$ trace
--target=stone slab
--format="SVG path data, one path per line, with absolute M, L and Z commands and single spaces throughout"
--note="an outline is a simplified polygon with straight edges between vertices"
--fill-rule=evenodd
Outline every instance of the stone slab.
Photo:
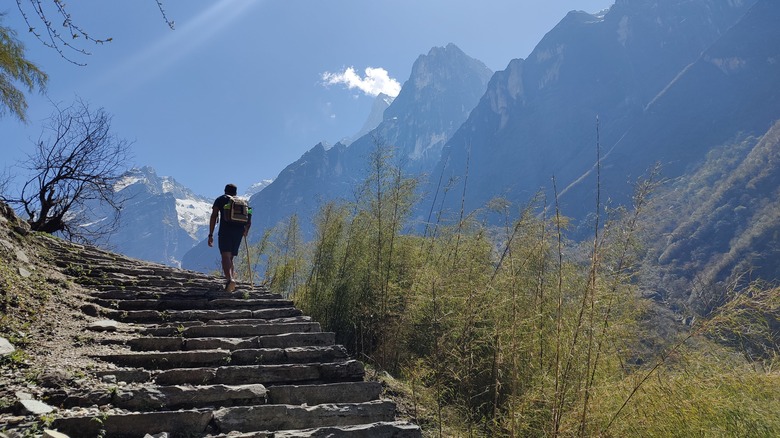
M 329 403 L 362 403 L 379 399 L 382 389 L 380 382 L 343 382 L 337 383 L 314 385 L 283 385 L 273 386 L 268 389 L 268 404 L 279 404 L 300 405 L 304 404 L 313 405 Z
M 222 325 L 205 325 L 188 327 L 183 329 L 182 334 L 183 337 L 244 337 L 251 336 L 272 335 L 297 332 L 317 332 L 321 331 L 321 327 L 319 323 L 313 322 L 297 322 L 295 323 L 269 324 L 269 323 L 258 324 Z
M 212 411 L 203 411 L 192 410 L 188 411 L 174 411 L 152 412 L 118 415 L 110 415 L 99 421 L 95 421 L 94 417 L 74 417 L 55 419 L 51 427 L 72 437 L 93 437 L 102 436 L 114 438 L 137 438 L 147 434 L 154 434 L 175 431 L 176 436 L 204 436 L 212 416 Z
M 333 426 L 346 426 L 379 422 L 389 422 L 394 420 L 395 412 L 395 406 L 393 402 L 384 400 L 364 403 L 338 404 L 328 404 L 312 406 L 269 405 L 246 407 L 224 408 L 214 412 L 214 423 L 219 432 L 225 433 L 234 431 L 243 432 L 262 430 L 279 430 L 300 429 Z

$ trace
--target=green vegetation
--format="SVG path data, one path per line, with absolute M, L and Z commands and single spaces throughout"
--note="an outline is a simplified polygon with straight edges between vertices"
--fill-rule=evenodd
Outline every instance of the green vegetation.
M 39 315 L 42 307 L 56 292 L 57 284 L 54 280 L 47 281 L 42 274 L 32 269 L 29 276 L 21 275 L 13 254 L 0 247 L 0 336 L 6 337 L 14 346 L 22 348 L 26 346 L 27 340 L 24 334 L 28 332 L 30 325 L 35 322 Z M 31 248 L 34 241 L 34 235 L 28 236 L 15 235 L 18 241 L 24 243 L 20 248 Z M 43 248 L 35 247 L 39 252 Z
M 638 183 L 633 208 L 611 210 L 597 217 L 593 240 L 578 243 L 565 239 L 567 218 L 540 196 L 514 214 L 509 203 L 496 199 L 485 210 L 457 218 L 453 223 L 433 222 L 422 236 L 404 232 L 410 225 L 411 207 L 416 200 L 416 181 L 404 178 L 383 147 L 370 158 L 370 171 L 353 204 L 327 203 L 316 216 L 314 240 L 304 246 L 297 232 L 297 217 L 266 234 L 253 256 L 266 262 L 263 278 L 273 291 L 292 296 L 298 306 L 336 335 L 357 357 L 403 378 L 412 406 L 405 411 L 432 436 L 774 436 L 780 432 L 777 361 L 777 312 L 780 290 L 752 285 L 751 290 L 735 291 L 723 306 L 686 326 L 675 322 L 671 313 L 641 296 L 637 276 L 642 253 L 643 218 L 655 187 L 654 176 Z M 490 214 L 502 218 L 503 227 L 486 226 Z
M 26 89 L 31 92 L 37 89 L 41 91 L 45 89 L 45 85 L 48 79 L 47 75 L 33 63 L 25 58 L 25 49 L 23 45 L 17 38 L 14 30 L 2 25 L 4 13 L 0 13 L 0 117 L 8 112 L 22 121 L 26 121 L 27 103 L 23 91 L 17 88 L 15 83 L 19 83 Z

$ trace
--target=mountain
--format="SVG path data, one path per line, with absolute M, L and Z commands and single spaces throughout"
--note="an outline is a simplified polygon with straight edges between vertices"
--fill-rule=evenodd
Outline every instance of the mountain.
M 409 174 L 430 174 L 418 215 L 429 209 L 439 181 L 449 181 L 448 190 L 459 195 L 440 198 L 435 205 L 454 215 L 461 207 L 461 193 L 466 212 L 476 211 L 497 195 L 522 206 L 541 189 L 553 203 L 553 176 L 563 214 L 574 218 L 573 238 L 589 232 L 588 219 L 594 212 L 597 189 L 603 206 L 630 204 L 633 183 L 660 162 L 662 177 L 675 181 L 701 181 L 698 169 L 711 167 L 707 158 L 723 147 L 731 155 L 744 145 L 744 165 L 738 160 L 709 181 L 733 188 L 715 202 L 692 203 L 698 210 L 667 209 L 663 236 L 670 232 L 671 240 L 652 238 L 658 260 L 680 278 L 706 278 L 710 284 L 727 282 L 748 263 L 761 278 L 776 279 L 779 274 L 771 263 L 774 222 L 773 191 L 744 190 L 765 176 L 771 186 L 776 161 L 767 150 L 773 127 L 780 117 L 780 2 L 769 0 L 621 0 L 603 14 L 571 12 L 543 38 L 528 58 L 512 60 L 504 71 L 495 72 L 471 112 L 449 100 L 458 93 L 437 94 L 434 82 L 467 84 L 463 68 L 437 69 L 434 61 L 453 47 L 439 48 L 420 58 L 397 99 L 385 110 L 382 124 L 350 145 L 316 146 L 283 171 L 270 187 L 252 198 L 260 231 L 295 212 L 307 219 L 321 202 L 338 197 L 347 198 L 362 179 L 365 160 L 377 143 L 392 144 Z M 449 125 L 460 107 L 466 115 L 461 125 Z M 700 186 L 689 193 L 713 193 Z M 728 180 L 739 168 L 742 178 Z
M 123 174 L 114 188 L 118 198 L 124 200 L 123 206 L 116 231 L 99 244 L 104 247 L 134 258 L 181 267 L 183 256 L 199 242 L 206 238 L 213 200 L 197 195 L 171 177 L 159 176 L 153 168 L 147 166 L 132 169 Z M 247 198 L 262 191 L 273 180 L 263 180 L 250 186 L 243 196 Z M 216 265 L 212 262 L 205 270 L 213 270 Z
M 368 117 L 361 128 L 358 133 L 349 138 L 342 140 L 341 143 L 348 145 L 363 136 L 368 134 L 380 124 L 383 120 L 384 112 L 390 105 L 393 102 L 394 98 L 383 93 L 380 93 L 375 99 Z
M 121 253 L 135 258 L 178 266 L 183 255 L 208 233 L 208 220 L 211 209 L 211 201 L 197 195 L 170 177 L 159 177 L 151 167 L 129 169 L 118 181 L 114 189 L 119 198 L 124 200 L 118 228 L 108 239 L 104 245 Z
M 279 221 L 295 213 L 305 218 L 326 201 L 336 199 L 351 199 L 355 185 L 365 178 L 369 155 L 381 144 L 392 146 L 395 160 L 404 162 L 405 170 L 413 175 L 426 172 L 438 161 L 441 149 L 446 141 L 465 120 L 484 92 L 491 72 L 483 63 L 469 57 L 454 45 L 444 47 L 435 47 L 415 61 L 410 76 L 393 102 L 383 113 L 383 120 L 377 127 L 348 146 L 339 143 L 328 149 L 322 142 L 305 153 L 301 158 L 284 169 L 273 183 L 262 192 L 250 198 L 255 212 L 252 225 L 258 225 L 258 230 L 275 225 Z
M 723 140 L 708 135 L 708 126 L 690 123 L 691 117 L 727 118 L 730 112 L 695 114 L 712 99 L 735 99 L 729 90 L 714 91 L 729 82 L 702 75 L 696 63 L 704 64 L 706 53 L 715 56 L 716 43 L 726 44 L 729 39 L 734 49 L 755 50 L 752 46 L 742 47 L 731 30 L 757 1 L 685 0 L 618 0 L 605 14 L 594 15 L 573 11 L 545 36 L 526 60 L 516 59 L 492 78 L 486 93 L 463 126 L 449 140 L 434 173 L 459 182 L 451 189 L 461 194 L 466 183 L 465 207 L 468 212 L 484 206 L 492 197 L 501 196 L 522 205 L 540 190 L 546 191 L 548 200 L 553 198 L 551 177 L 555 177 L 564 214 L 583 220 L 593 209 L 596 186 L 594 169 L 598 142 L 603 161 L 601 170 L 603 198 L 625 203 L 631 190 L 628 182 L 643 174 L 656 160 L 667 164 L 665 175 L 678 175 L 688 165 L 703 158 L 702 152 Z M 451 196 L 444 204 L 445 210 L 458 211 L 461 200 Z M 733 53 L 738 58 L 724 58 L 720 61 L 725 69 L 743 55 Z M 754 90 L 767 90 L 766 83 L 754 84 Z M 771 40 L 765 51 L 778 46 L 777 40 Z M 730 125 L 732 134 L 742 126 Z M 689 88 L 699 84 L 699 92 Z M 707 87 L 710 94 L 699 94 Z M 686 98 L 670 100 L 673 95 Z
M 709 314 L 714 307 L 726 301 L 733 285 L 744 286 L 747 282 L 757 279 L 775 281 L 780 278 L 779 252 L 780 243 L 780 124 L 779 120 L 761 137 L 748 136 L 710 151 L 703 163 L 659 192 L 654 201 L 654 207 L 645 221 L 649 233 L 660 238 L 649 240 L 646 265 L 655 267 L 645 273 L 644 284 L 652 284 L 658 298 L 676 309 L 692 309 L 703 315 Z
M 320 142 L 283 170 L 270 185 L 250 199 L 253 211 L 251 238 L 256 239 L 267 229 L 295 213 L 304 218 L 310 218 L 320 205 L 330 200 L 341 199 L 352 199 L 355 186 L 365 179 L 369 156 L 380 144 L 392 146 L 395 160 L 404 163 L 405 170 L 413 175 L 428 172 L 438 162 L 441 150 L 447 140 L 466 119 L 483 94 L 492 73 L 483 63 L 468 56 L 452 43 L 444 47 L 433 47 L 428 54 L 419 56 L 413 65 L 410 77 L 403 85 L 399 94 L 383 112 L 382 122 L 373 130 L 348 145 L 337 143 L 330 148 Z M 202 270 L 213 269 L 213 251 L 202 242 L 183 258 L 183 266 L 189 269 Z M 311 221 L 305 220 L 300 222 L 304 232 L 311 232 Z
M 662 163 L 664 176 L 675 177 L 686 174 L 705 159 L 709 151 L 748 136 L 762 137 L 780 117 L 780 29 L 776 24 L 780 17 L 780 3 L 768 0 L 759 0 L 733 25 L 687 66 L 643 108 L 642 117 L 613 144 L 608 145 L 609 151 L 603 162 L 606 169 L 619 169 L 623 172 L 609 172 L 605 179 L 607 186 L 614 188 L 607 194 L 618 199 L 626 199 L 631 188 L 619 182 L 625 182 L 628 176 L 638 177 L 641 169 L 646 168 L 656 161 Z M 580 196 L 585 190 L 579 187 L 571 192 L 572 197 Z
M 265 179 L 261 181 L 253 184 L 248 187 L 243 196 L 243 197 L 248 198 L 258 193 L 264 189 L 274 181 L 271 179 Z

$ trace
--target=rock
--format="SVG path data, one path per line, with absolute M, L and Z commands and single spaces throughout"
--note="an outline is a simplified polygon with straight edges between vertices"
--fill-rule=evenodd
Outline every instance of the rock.
M 28 264 L 31 262 L 25 252 L 20 249 L 16 249 L 15 251 L 16 259 L 23 263 Z
M 117 379 L 116 375 L 112 374 L 108 374 L 110 375 L 103 375 L 101 378 L 101 380 L 105 383 L 111 384 L 115 384 L 117 383 Z
M 19 406 L 21 413 L 25 414 L 40 415 L 47 414 L 55 410 L 54 408 L 40 401 L 34 400 L 19 400 Z
M 0 356 L 5 356 L 14 352 L 15 351 L 15 347 L 6 339 L 2 337 L 0 337 Z
M 48 388 L 57 388 L 66 387 L 71 376 L 66 372 L 62 370 L 51 370 L 46 372 L 40 377 L 39 382 L 41 386 Z
M 18 400 L 32 400 L 35 398 L 30 394 L 22 391 L 18 391 L 14 394 Z
M 29 278 L 32 274 L 26 269 L 22 267 L 18 267 L 18 271 L 19 275 L 23 278 Z
M 212 413 L 207 411 L 173 411 L 132 413 L 116 415 L 110 415 L 104 419 L 102 423 L 95 422 L 94 416 L 88 415 L 78 417 L 58 418 L 54 420 L 53 424 L 58 429 L 76 436 L 97 436 L 101 433 L 107 437 L 118 437 L 143 436 L 139 433 L 154 434 L 168 433 L 165 430 L 175 430 L 178 436 L 203 436 L 212 419 Z
M 268 403 L 273 404 L 300 405 L 306 404 L 315 405 L 329 403 L 361 403 L 379 399 L 382 388 L 380 382 L 345 382 L 341 383 L 310 385 L 280 385 L 268 387 Z
M 53 430 L 45 429 L 42 434 L 42 438 L 69 438 L 69 436 L 63 433 Z
M 88 330 L 100 332 L 114 332 L 118 330 L 119 324 L 117 321 L 111 320 L 99 320 L 91 323 L 87 326 Z
M 99 315 L 99 307 L 94 304 L 85 304 L 81 306 L 80 310 L 85 314 L 89 316 L 96 317 Z

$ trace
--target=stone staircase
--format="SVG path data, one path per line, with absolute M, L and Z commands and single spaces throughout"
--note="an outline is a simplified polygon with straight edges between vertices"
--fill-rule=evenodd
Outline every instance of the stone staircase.
M 47 404 L 58 407 L 50 427 L 71 437 L 140 437 L 149 436 L 194 437 L 421 437 L 419 426 L 396 419 L 396 404 L 381 397 L 382 384 L 365 380 L 364 364 L 349 357 L 344 347 L 335 344 L 335 333 L 323 332 L 320 325 L 295 307 L 291 301 L 264 289 L 242 284 L 232 293 L 224 292 L 221 280 L 202 274 L 135 260 L 93 248 L 52 239 L 51 249 L 59 268 L 89 291 L 82 309 L 89 317 L 114 321 L 129 335 L 118 339 L 107 336 L 99 342 L 113 347 L 110 353 L 95 354 L 93 358 L 106 366 L 90 371 L 90 377 L 101 383 L 88 388 L 52 389 L 44 396 Z M 101 406 L 100 414 L 86 408 Z

